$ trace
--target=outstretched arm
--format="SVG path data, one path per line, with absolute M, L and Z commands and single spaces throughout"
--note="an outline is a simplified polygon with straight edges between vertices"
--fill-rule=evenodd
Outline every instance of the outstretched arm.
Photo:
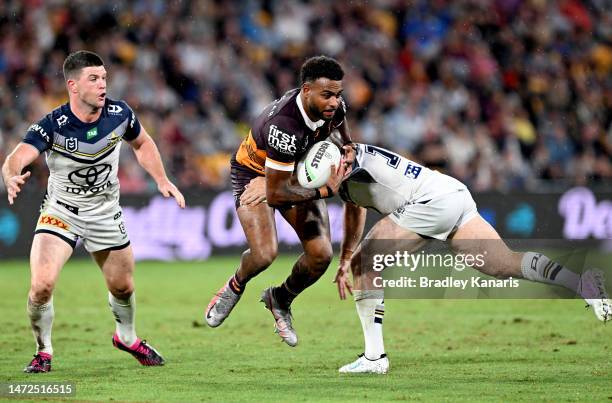
M 357 248 L 362 237 L 367 213 L 366 209 L 349 202 L 344 204 L 344 216 L 343 239 L 341 246 L 341 251 L 339 267 L 334 281 L 337 285 L 340 298 L 345 299 L 347 290 L 352 296 L 352 286 L 349 279 L 348 274 L 351 264 L 351 259 L 354 252 Z
M 2 176 L 8 195 L 8 201 L 10 205 L 12 205 L 22 187 L 30 176 L 32 172 L 21 173 L 24 168 L 34 162 L 40 154 L 39 150 L 30 144 L 20 143 L 15 148 L 11 154 L 6 159 L 2 167 Z
M 137 158 L 138 162 L 153 179 L 156 183 L 160 192 L 165 197 L 173 196 L 177 203 L 182 208 L 186 207 L 184 197 L 174 184 L 168 179 L 157 147 L 152 139 L 148 134 L 145 129 L 141 127 L 141 132 L 135 139 L 129 142 L 132 147 Z

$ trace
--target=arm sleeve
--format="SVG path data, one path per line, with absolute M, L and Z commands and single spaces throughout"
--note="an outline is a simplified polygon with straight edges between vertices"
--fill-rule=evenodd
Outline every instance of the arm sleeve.
M 49 116 L 47 116 L 29 127 L 22 142 L 34 146 L 41 153 L 52 148 L 53 125 Z
M 292 172 L 294 168 L 298 144 L 299 144 L 303 135 L 301 130 L 298 129 L 296 123 L 289 119 L 273 119 L 264 126 L 264 136 L 266 147 L 266 161 L 265 165 L 270 168 L 277 170 Z
M 140 123 L 132 109 L 124 102 L 127 112 L 127 116 L 129 120 L 128 122 L 128 126 L 124 135 L 123 139 L 127 141 L 131 141 L 135 139 L 139 136 L 141 129 Z

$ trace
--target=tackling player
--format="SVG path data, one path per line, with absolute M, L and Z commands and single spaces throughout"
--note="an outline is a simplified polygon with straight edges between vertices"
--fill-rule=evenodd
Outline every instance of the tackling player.
M 344 173 L 343 167 L 333 172 L 326 186 L 313 190 L 300 187 L 293 174 L 295 163 L 316 142 L 327 139 L 336 129 L 340 133 L 342 143 L 350 142 L 345 115 L 346 109 L 341 95 L 342 89 L 343 70 L 336 60 L 323 56 L 309 58 L 302 66 L 300 71 L 301 87 L 286 92 L 282 97 L 266 107 L 253 123 L 251 131 L 231 160 L 231 176 L 238 217 L 246 236 L 249 248 L 242 255 L 239 268 L 211 300 L 205 312 L 205 319 L 209 326 L 217 327 L 225 320 L 239 300 L 249 280 L 267 268 L 277 256 L 278 245 L 274 214 L 276 208 L 297 233 L 304 250 L 286 280 L 279 286 L 266 289 L 262 295 L 262 300 L 274 316 L 276 331 L 288 345 L 295 346 L 298 341 L 292 322 L 290 306 L 295 297 L 318 280 L 328 267 L 333 255 L 331 243 L 328 216 L 324 199 L 333 195 L 337 191 Z M 247 188 L 251 180 L 265 177 L 265 192 L 252 197 Z
M 108 299 L 111 310 L 116 320 L 116 331 L 112 339 L 114 347 L 132 354 L 143 366 L 164 365 L 164 360 L 154 348 L 136 336 L 134 320 L 135 302 L 133 277 L 134 259 L 119 204 L 119 183 L 117 175 L 121 142 L 126 140 L 133 149 L 139 163 L 154 179 L 160 192 L 166 197 L 173 196 L 180 207 L 184 208 L 184 196 L 167 178 L 157 147 L 126 103 L 106 98 L 107 73 L 103 61 L 97 54 L 86 51 L 78 51 L 69 55 L 64 61 L 63 70 L 70 101 L 54 110 L 28 129 L 24 139 L 7 158 L 2 167 L 2 176 L 8 192 L 8 202 L 12 205 L 31 173 L 22 171 L 44 152 L 50 173 L 46 195 L 42 204 L 30 253 L 31 281 L 27 309 L 37 346 L 36 355 L 23 371 L 33 373 L 50 372 L 53 353 L 51 333 L 54 316 L 53 292 L 60 270 L 72 254 L 78 238 L 82 239 L 85 248 L 92 256 L 102 271 L 109 291 Z
M 415 250 L 423 246 L 429 238 L 448 240 L 454 251 L 464 254 L 487 254 L 484 266 L 475 268 L 486 274 L 499 278 L 522 278 L 532 281 L 562 286 L 582 296 L 592 308 L 597 318 L 604 322 L 612 320 L 612 304 L 605 289 L 603 273 L 596 269 L 587 270 L 580 275 L 573 272 L 542 254 L 534 252 L 514 252 L 507 247 L 493 227 L 479 215 L 469 190 L 464 184 L 453 178 L 427 168 L 385 149 L 369 145 L 356 144 L 345 148 L 345 161 L 352 164 L 340 189 L 340 195 L 345 202 L 344 238 L 342 243 L 340 263 L 335 279 L 341 300 L 346 298 L 345 290 L 354 293 L 347 275 L 350 267 L 355 284 L 354 296 L 365 339 L 365 352 L 354 362 L 341 367 L 339 371 L 343 373 L 387 373 L 390 364 L 384 350 L 382 327 L 384 312 L 383 290 L 367 288 L 367 281 L 372 278 L 372 267 L 362 267 L 362 251 L 368 249 L 368 243 L 380 239 L 411 240 Z M 366 215 L 366 207 L 373 209 L 386 216 L 377 222 L 361 242 Z M 485 248 L 492 243 L 472 242 L 460 242 L 464 240 L 497 240 L 493 253 Z

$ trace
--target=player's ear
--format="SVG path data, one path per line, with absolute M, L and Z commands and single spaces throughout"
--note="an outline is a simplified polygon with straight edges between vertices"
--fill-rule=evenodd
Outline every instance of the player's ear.
M 66 81 L 66 85 L 69 93 L 75 93 L 77 92 L 76 81 L 74 78 L 70 78 Z

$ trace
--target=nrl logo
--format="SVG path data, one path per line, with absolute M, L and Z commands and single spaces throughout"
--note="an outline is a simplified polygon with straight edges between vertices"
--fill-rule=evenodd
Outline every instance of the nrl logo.
M 74 152 L 77 151 L 78 147 L 78 142 L 76 138 L 66 138 L 65 147 L 66 151 L 70 152 Z

